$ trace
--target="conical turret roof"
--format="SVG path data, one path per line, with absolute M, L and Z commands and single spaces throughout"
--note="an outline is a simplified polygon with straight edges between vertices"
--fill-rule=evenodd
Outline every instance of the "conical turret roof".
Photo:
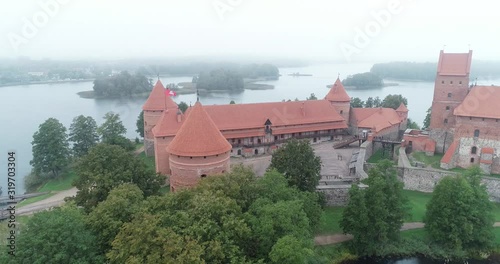
M 329 92 L 326 96 L 325 99 L 329 101 L 336 102 L 350 102 L 350 98 L 345 89 L 342 83 L 338 77 L 335 83 L 334 83 Z
M 400 105 L 396 110 L 396 112 L 407 112 L 409 111 L 405 105 L 406 104 L 402 103 Z
M 170 97 L 165 95 L 165 88 L 160 80 L 158 80 L 152 90 L 146 102 L 143 106 L 143 110 L 148 111 L 159 111 L 167 109 L 176 109 L 177 105 Z
M 167 151 L 172 154 L 182 156 L 208 156 L 220 154 L 230 151 L 232 147 L 221 133 L 203 107 L 200 102 L 196 102 L 194 106 L 188 112 L 187 117 L 174 138 L 167 148 Z

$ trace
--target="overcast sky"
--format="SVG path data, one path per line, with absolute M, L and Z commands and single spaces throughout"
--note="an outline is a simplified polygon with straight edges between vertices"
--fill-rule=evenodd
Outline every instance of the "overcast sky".
M 34 59 L 44 58 L 63 59 L 102 59 L 191 56 L 236 56 L 275 57 L 328 60 L 334 62 L 376 62 L 396 60 L 436 61 L 440 49 L 451 52 L 467 52 L 470 46 L 474 51 L 474 59 L 500 60 L 500 22 L 496 2 L 489 0 L 461 1 L 401 0 L 354 0 L 350 1 L 318 0 L 136 0 L 42 0 L 24 1 L 0 0 L 0 57 L 28 56 Z M 49 8 L 43 8 L 43 3 L 49 3 Z

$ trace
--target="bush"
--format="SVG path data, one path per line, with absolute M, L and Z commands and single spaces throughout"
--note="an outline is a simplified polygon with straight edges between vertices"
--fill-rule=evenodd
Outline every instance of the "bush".
M 40 176 L 37 175 L 33 173 L 31 173 L 24 177 L 24 182 L 26 190 L 28 193 L 34 192 L 42 185 L 47 181 L 47 178 Z
M 110 145 L 116 145 L 121 147 L 127 151 L 133 151 L 135 148 L 134 143 L 132 143 L 132 141 L 120 135 L 121 136 L 115 136 L 105 141 L 107 142 L 104 142 Z

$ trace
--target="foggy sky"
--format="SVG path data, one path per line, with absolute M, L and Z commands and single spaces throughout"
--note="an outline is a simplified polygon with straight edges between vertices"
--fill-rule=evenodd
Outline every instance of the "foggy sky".
M 498 11 L 492 0 L 461 1 L 397 0 L 336 1 L 332 0 L 176 0 L 45 0 L 23 1 L 0 0 L 0 58 L 15 58 L 19 56 L 28 56 L 34 59 L 46 58 L 59 59 L 116 59 L 150 57 L 221 56 L 227 58 L 234 56 L 275 57 L 320 60 L 335 62 L 379 62 L 395 60 L 436 61 L 440 49 L 451 52 L 467 52 L 470 46 L 474 51 L 474 59 L 489 60 L 500 60 L 500 21 L 495 17 Z M 37 18 L 36 33 L 25 34 L 26 23 L 30 24 Z M 372 31 L 360 42 L 355 40 L 360 34 L 366 34 L 367 28 Z M 47 12 L 41 3 L 53 3 Z

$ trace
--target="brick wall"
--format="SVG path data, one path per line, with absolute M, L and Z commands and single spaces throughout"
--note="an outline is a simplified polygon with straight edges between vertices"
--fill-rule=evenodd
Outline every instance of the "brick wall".
M 153 127 L 156 125 L 160 118 L 163 112 L 164 111 L 144 111 L 144 138 L 145 154 L 148 156 L 153 156 L 154 154 L 154 136 L 152 132 Z

